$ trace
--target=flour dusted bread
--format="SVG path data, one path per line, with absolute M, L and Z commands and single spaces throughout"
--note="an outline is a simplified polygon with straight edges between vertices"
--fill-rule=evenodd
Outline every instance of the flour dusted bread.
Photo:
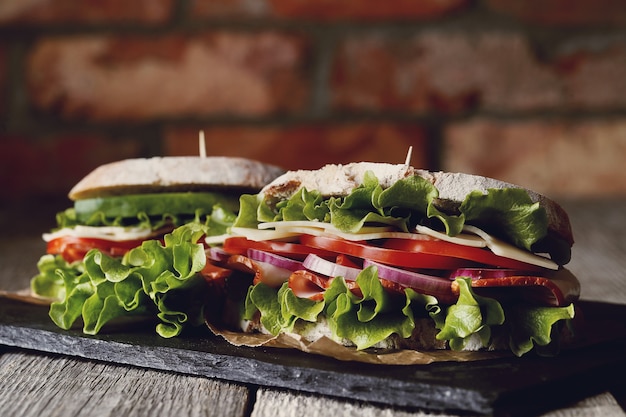
M 327 165 L 317 170 L 306 170 L 290 171 L 277 178 L 263 188 L 261 192 L 269 201 L 287 198 L 301 188 L 318 191 L 324 196 L 341 196 L 346 195 L 354 188 L 362 184 L 366 172 L 371 171 L 376 175 L 382 187 L 387 188 L 400 179 L 415 175 L 423 177 L 432 183 L 439 191 L 439 199 L 459 203 L 465 199 L 466 195 L 473 191 L 485 192 L 489 189 L 519 188 L 523 187 L 487 177 L 462 173 L 434 172 L 418 169 L 406 164 L 398 164 L 363 162 L 357 162 L 343 165 Z M 549 233 L 553 234 L 570 246 L 574 243 L 571 227 L 568 216 L 560 205 L 547 197 L 530 190 L 525 189 L 534 202 L 539 202 L 546 210 L 549 226 Z
M 244 158 L 226 157 L 190 157 L 162 157 L 127 159 L 103 165 L 95 169 L 72 188 L 68 197 L 73 200 L 116 195 L 181 191 L 206 191 L 227 189 L 239 192 L 257 191 L 285 171 L 276 166 Z
M 370 171 L 374 172 L 383 188 L 387 188 L 400 179 L 413 175 L 427 175 L 427 171 L 418 170 L 408 165 L 383 163 L 362 162 L 343 165 L 328 164 L 317 170 L 303 170 L 289 171 L 277 178 L 262 189 L 261 194 L 271 199 L 288 198 L 301 188 L 319 191 L 324 197 L 337 196 L 343 196 L 349 194 L 351 190 L 363 183 L 365 172 Z

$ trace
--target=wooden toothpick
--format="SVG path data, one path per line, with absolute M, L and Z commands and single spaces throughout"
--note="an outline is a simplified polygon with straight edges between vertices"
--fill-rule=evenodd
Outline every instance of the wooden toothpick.
M 206 153 L 205 138 L 204 131 L 201 130 L 199 133 L 199 153 L 201 158 L 205 158 L 206 157 Z
M 411 162 L 412 152 L 413 147 L 411 146 L 409 146 L 409 147 L 405 161 L 405 165 L 409 166 Z

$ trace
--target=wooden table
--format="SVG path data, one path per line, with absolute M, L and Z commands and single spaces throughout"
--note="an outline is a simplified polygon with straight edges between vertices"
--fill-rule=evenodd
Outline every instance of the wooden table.
M 383 405 L 269 388 L 263 386 L 233 383 L 201 377 L 90 360 L 0 345 L 0 414 L 7 416 L 170 416 L 202 416 L 209 415 L 270 417 L 303 415 L 364 416 L 430 416 L 425 410 L 389 407 Z M 576 238 L 572 260 L 568 267 L 579 277 L 583 288 L 582 299 L 626 305 L 626 200 L 602 201 L 570 201 L 563 204 L 570 215 Z M 36 207 L 31 210 L 0 210 L 0 226 L 8 231 L 0 241 L 0 288 L 13 291 L 27 287 L 30 278 L 36 271 L 35 264 L 45 247 L 39 236 L 50 224 L 51 212 L 59 207 L 52 205 L 47 209 Z M 626 388 L 617 386 L 609 391 L 585 398 L 572 398 L 571 403 L 559 409 L 548 411 L 549 416 L 623 416 L 626 403 Z M 37 217 L 33 212 L 46 213 Z

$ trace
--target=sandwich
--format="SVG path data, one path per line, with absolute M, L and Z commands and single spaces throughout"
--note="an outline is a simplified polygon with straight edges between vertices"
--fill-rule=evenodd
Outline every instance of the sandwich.
M 178 226 L 209 215 L 209 220 L 217 220 L 219 216 L 238 212 L 240 194 L 257 191 L 268 182 L 283 172 L 280 168 L 248 159 L 223 157 L 153 157 L 122 160 L 99 166 L 80 181 L 70 190 L 69 197 L 74 206 L 57 215 L 57 228 L 54 232 L 43 234 L 48 253 L 61 255 L 68 262 L 79 260 L 91 249 L 96 248 L 113 256 L 120 256 L 147 239 L 161 238 Z
M 70 328 L 78 319 L 82 319 L 87 333 L 96 333 L 107 321 L 125 315 L 177 314 L 180 309 L 165 301 L 166 288 L 195 287 L 183 281 L 185 265 L 196 253 L 193 246 L 182 242 L 172 243 L 172 232 L 183 225 L 190 225 L 185 230 L 205 236 L 224 234 L 236 217 L 239 207 L 239 199 L 242 194 L 258 192 L 263 186 L 284 172 L 280 167 L 248 159 L 227 157 L 162 157 L 127 159 L 99 166 L 75 185 L 68 194 L 74 205 L 56 215 L 57 226 L 53 231 L 43 234 L 47 252 L 38 262 L 39 273 L 31 280 L 31 295 L 51 301 L 50 317 L 62 328 Z M 110 265 L 121 263 L 129 252 L 137 248 L 133 256 L 128 258 L 133 265 L 146 265 L 147 275 L 139 285 L 129 286 L 137 274 L 127 280 L 121 276 L 113 278 L 107 272 L 107 278 L 123 282 L 113 282 L 93 273 L 101 264 Z M 162 333 L 171 334 L 179 332 L 181 327 L 176 325 Z M 179 320 L 165 317 L 166 322 Z M 167 270 L 175 271 L 169 277 Z M 195 315 L 201 318 L 200 309 Z M 123 274 L 119 267 L 116 272 Z
M 239 213 L 227 237 L 217 242 L 209 236 L 205 240 L 209 246 L 209 263 L 220 268 L 213 277 L 221 283 L 221 293 L 206 313 L 211 328 L 272 338 L 288 336 L 308 345 L 323 339 L 358 351 L 374 352 L 401 350 L 508 351 L 520 356 L 532 350 L 549 356 L 572 338 L 575 303 L 580 293 L 579 281 L 564 266 L 570 260 L 573 235 L 567 214 L 554 200 L 519 186 L 475 175 L 419 170 L 407 164 L 363 163 L 328 165 L 318 170 L 289 171 L 268 184 L 258 193 L 241 196 Z

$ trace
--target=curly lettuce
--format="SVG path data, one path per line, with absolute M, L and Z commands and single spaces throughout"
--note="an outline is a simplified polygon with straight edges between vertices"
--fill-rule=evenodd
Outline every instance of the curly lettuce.
M 343 232 L 357 232 L 364 226 L 371 223 L 389 225 L 406 232 L 418 224 L 438 222 L 441 229 L 451 236 L 459 234 L 465 224 L 476 225 L 522 248 L 530 250 L 532 246 L 546 237 L 548 224 L 546 210 L 538 204 L 533 202 L 525 190 L 516 188 L 500 189 L 490 189 L 485 193 L 477 191 L 469 193 L 459 207 L 459 212 L 451 214 L 443 211 L 436 205 L 439 192 L 433 184 L 420 176 L 411 176 L 399 180 L 387 189 L 383 189 L 373 172 L 366 172 L 362 184 L 343 197 L 333 197 L 325 199 L 315 190 L 300 189 L 289 198 L 275 203 L 264 199 L 259 195 L 245 195 L 240 198 L 240 211 L 235 222 L 235 226 L 256 228 L 260 222 L 299 220 L 321 221 L 330 223 Z
M 157 321 L 156 333 L 167 338 L 179 335 L 185 327 L 201 325 L 203 321 L 203 309 L 207 292 L 206 283 L 200 274 L 206 263 L 206 257 L 203 244 L 197 241 L 206 233 L 206 227 L 195 222 L 175 229 L 171 234 L 166 235 L 164 244 L 157 240 L 150 240 L 130 251 L 122 258 L 112 258 L 97 250 L 88 252 L 82 263 L 67 264 L 59 257 L 44 256 L 40 274 L 33 278 L 32 285 L 36 291 L 58 299 L 51 304 L 49 315 L 56 325 L 64 329 L 71 329 L 80 318 L 83 324 L 83 332 L 87 334 L 98 334 L 104 325 L 116 319 L 135 316 L 152 317 Z
M 502 306 L 497 300 L 475 294 L 471 287 L 469 278 L 458 278 L 460 296 L 455 304 L 447 306 L 441 305 L 435 297 L 418 293 L 408 288 L 396 299 L 382 288 L 375 267 L 368 267 L 361 272 L 356 281 L 363 295 L 358 295 L 351 291 L 341 277 L 335 278 L 325 293 L 322 302 L 296 298 L 286 282 L 279 290 L 260 283 L 250 288 L 245 300 L 244 319 L 251 319 L 260 312 L 262 325 L 273 335 L 292 331 L 297 320 L 314 322 L 324 315 L 334 340 L 349 340 L 360 350 L 373 347 L 395 333 L 404 339 L 410 337 L 415 327 L 415 318 L 430 317 L 438 330 L 437 339 L 447 341 L 452 350 L 464 350 L 472 343 L 471 348 L 489 348 L 495 331 L 508 333 L 509 346 L 514 355 L 521 356 L 537 346 L 547 346 L 555 341 L 554 327 L 559 321 L 573 318 L 573 306 L 563 307 L 538 307 L 519 304 Z

